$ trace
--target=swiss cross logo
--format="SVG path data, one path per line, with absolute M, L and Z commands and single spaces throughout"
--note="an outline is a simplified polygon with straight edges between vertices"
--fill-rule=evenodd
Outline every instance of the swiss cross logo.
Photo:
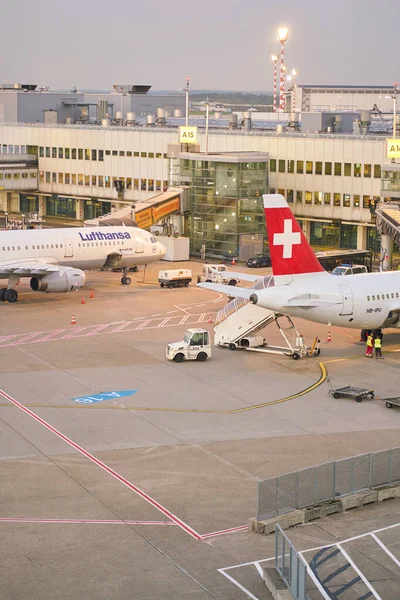
M 283 258 L 285 259 L 292 258 L 293 249 L 293 245 L 297 245 L 301 244 L 301 236 L 300 232 L 293 232 L 292 227 L 292 219 L 284 219 L 284 229 L 283 233 L 275 233 L 273 237 L 273 246 L 283 246 Z

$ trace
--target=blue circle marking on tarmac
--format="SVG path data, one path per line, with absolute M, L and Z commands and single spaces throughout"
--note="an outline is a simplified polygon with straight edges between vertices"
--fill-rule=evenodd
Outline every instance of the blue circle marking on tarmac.
M 84 396 L 71 399 L 75 402 L 83 404 L 91 404 L 101 402 L 107 400 L 114 400 L 118 398 L 134 395 L 138 390 L 126 390 L 122 391 L 116 391 L 110 392 Z

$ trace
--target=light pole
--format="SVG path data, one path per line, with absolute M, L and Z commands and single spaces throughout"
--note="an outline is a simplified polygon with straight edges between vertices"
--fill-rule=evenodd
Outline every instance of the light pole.
M 279 110 L 283 112 L 285 107 L 284 104 L 284 49 L 284 45 L 287 40 L 288 34 L 288 28 L 278 28 L 278 39 L 281 45 L 280 60 L 280 95 Z
M 186 95 L 186 116 L 185 123 L 186 127 L 188 126 L 189 114 L 189 95 L 190 81 L 190 77 L 187 77 L 186 80 L 186 85 L 184 90 Z
M 277 66 L 278 60 L 279 58 L 277 54 L 271 54 L 271 59 L 274 65 L 274 75 L 273 96 L 273 112 L 277 112 Z

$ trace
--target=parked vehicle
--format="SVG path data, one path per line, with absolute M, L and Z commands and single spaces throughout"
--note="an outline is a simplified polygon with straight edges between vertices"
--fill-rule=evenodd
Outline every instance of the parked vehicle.
M 230 275 L 226 265 L 220 264 L 204 264 L 201 275 L 198 276 L 197 281 L 199 283 L 203 282 L 216 283 L 228 284 L 229 285 L 235 286 L 241 281 L 234 275 Z
M 368 268 L 364 265 L 356 265 L 346 264 L 342 264 L 338 266 L 332 271 L 332 275 L 337 275 L 341 276 L 346 275 L 350 275 L 364 273 L 368 273 Z
M 207 358 L 211 357 L 211 348 L 210 335 L 207 330 L 198 328 L 199 329 L 188 329 L 183 337 L 182 341 L 168 344 L 166 351 L 166 358 L 179 363 L 185 360 L 196 360 L 203 363 Z
M 161 288 L 165 287 L 169 288 L 184 287 L 182 286 L 188 287 L 190 282 L 192 281 L 192 274 L 191 270 L 187 269 L 183 269 L 179 270 L 175 269 L 176 270 L 165 270 L 159 271 L 158 277 L 158 281 Z
M 264 255 L 258 254 L 253 257 L 249 258 L 246 263 L 247 267 L 252 267 L 256 268 L 263 267 L 270 267 L 272 263 L 271 264 L 271 259 L 270 255 Z

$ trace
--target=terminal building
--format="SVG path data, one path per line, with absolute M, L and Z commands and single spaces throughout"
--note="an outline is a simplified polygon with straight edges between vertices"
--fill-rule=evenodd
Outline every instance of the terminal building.
M 148 96 L 148 92 L 134 93 L 135 86 L 127 86 L 124 92 L 102 97 L 94 103 L 70 93 L 59 109 L 60 94 L 52 106 L 42 103 L 43 120 L 26 123 L 16 115 L 10 120 L 3 99 L 11 90 L 0 90 L 0 108 L 4 122 L 0 124 L 0 210 L 10 213 L 35 212 L 47 216 L 87 220 L 139 202 L 144 202 L 164 193 L 171 187 L 184 186 L 190 196 L 183 210 L 174 210 L 180 230 L 191 237 L 191 251 L 218 255 L 230 253 L 244 257 L 251 249 L 263 251 L 266 241 L 262 203 L 262 193 L 280 193 L 286 197 L 311 243 L 315 246 L 356 249 L 374 248 L 376 235 L 375 210 L 382 203 L 400 201 L 400 169 L 394 161 L 400 152 L 388 153 L 388 138 L 392 138 L 393 116 L 351 107 L 351 111 L 311 110 L 287 115 L 286 121 L 258 120 L 257 113 L 244 113 L 242 121 L 234 113 L 227 119 L 211 118 L 207 134 L 204 117 L 190 119 L 189 125 L 197 127 L 195 144 L 181 143 L 178 127 L 185 124 L 182 114 L 185 97 L 181 94 L 176 97 L 163 94 L 133 119 L 131 109 L 135 96 Z M 70 108 L 70 96 L 76 96 L 76 106 L 87 103 L 88 113 L 79 111 L 80 119 L 66 116 L 64 108 Z M 15 93 L 25 98 L 34 97 L 35 110 L 39 113 L 36 98 L 46 98 L 46 93 L 19 90 Z M 119 115 L 104 111 L 120 105 L 121 98 L 125 99 Z M 28 168 L 28 181 L 23 181 L 18 169 Z M 369 95 L 369 106 L 380 95 Z M 97 111 L 91 122 L 91 107 Z M 45 115 L 49 110 L 57 115 Z

